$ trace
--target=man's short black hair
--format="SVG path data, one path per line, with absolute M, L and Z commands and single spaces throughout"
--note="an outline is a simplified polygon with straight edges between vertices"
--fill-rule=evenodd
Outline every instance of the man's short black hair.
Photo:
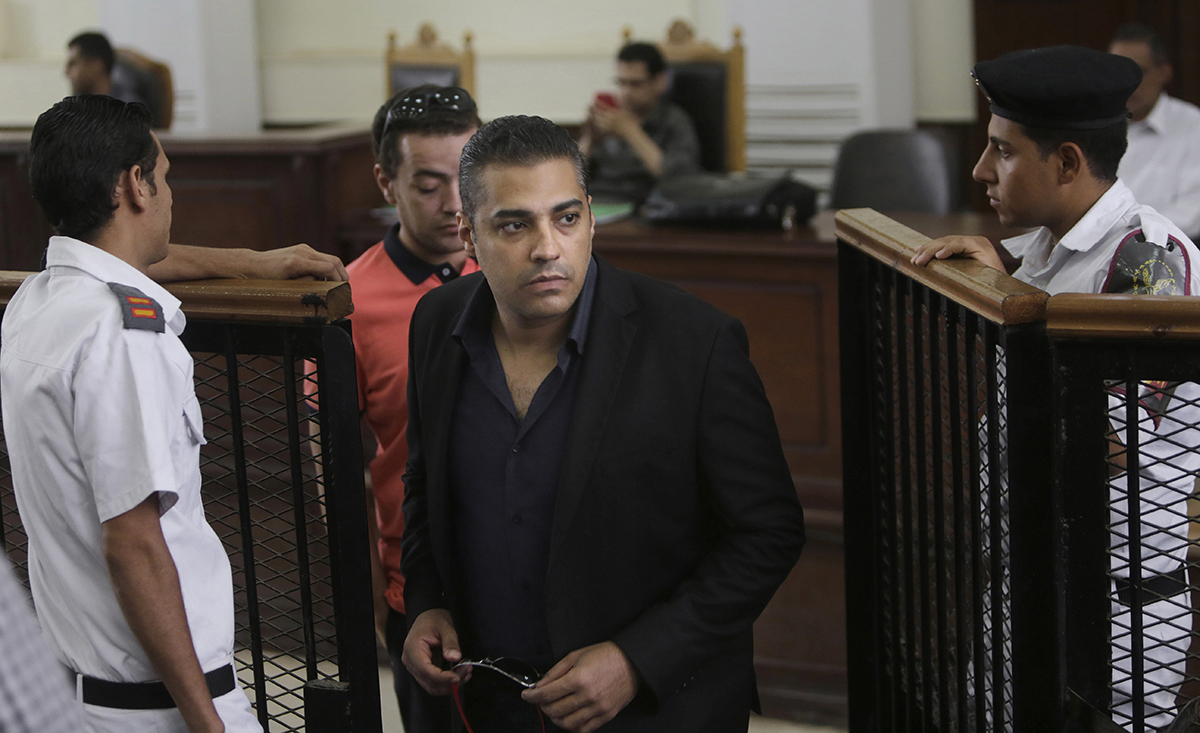
M 632 42 L 622 47 L 617 56 L 618 62 L 642 62 L 650 76 L 656 76 L 666 71 L 666 62 L 659 48 L 654 44 L 643 42 Z
M 107 73 L 111 75 L 115 61 L 114 51 L 108 39 L 104 34 L 97 32 L 84 32 L 71 39 L 67 45 L 68 49 L 74 46 L 78 46 L 80 55 L 85 58 L 101 60 Z
M 1037 128 L 1023 125 L 1024 132 L 1037 146 L 1043 160 L 1065 143 L 1069 141 L 1078 145 L 1084 156 L 1092 176 L 1099 180 L 1112 183 L 1116 181 L 1119 164 L 1127 148 L 1127 138 L 1128 120 L 1101 128 L 1086 130 Z
M 391 112 L 402 101 L 414 95 L 430 94 L 444 88 L 438 85 L 427 84 L 399 91 L 381 106 L 375 115 L 372 126 L 372 142 L 375 161 L 389 178 L 395 177 L 402 162 L 399 150 L 399 140 L 405 134 L 412 133 L 431 136 L 459 135 L 480 128 L 481 121 L 472 99 L 469 110 L 456 110 L 433 106 L 419 116 L 402 117 Z
M 64 99 L 39 116 L 31 135 L 29 158 L 29 176 L 33 194 L 56 233 L 87 241 L 110 222 L 118 206 L 114 201 L 114 191 L 121 174 L 136 165 L 141 167 L 143 180 L 147 181 L 153 193 L 157 193 L 153 172 L 157 161 L 158 147 L 151 133 L 152 118 L 148 109 L 140 103 L 126 103 L 105 95 L 79 95 Z
M 482 175 L 486 167 L 494 165 L 528 167 L 552 160 L 563 159 L 569 160 L 575 168 L 579 184 L 586 194 L 587 188 L 586 161 L 577 144 L 563 128 L 542 117 L 519 115 L 498 118 L 481 127 L 465 146 L 460 161 L 460 194 L 464 213 L 473 225 L 476 208 L 483 200 Z
M 1151 51 L 1151 57 L 1155 63 L 1161 65 L 1169 62 L 1169 49 L 1165 39 L 1160 33 L 1150 26 L 1140 23 L 1129 23 L 1118 29 L 1112 42 L 1139 42 L 1147 44 Z

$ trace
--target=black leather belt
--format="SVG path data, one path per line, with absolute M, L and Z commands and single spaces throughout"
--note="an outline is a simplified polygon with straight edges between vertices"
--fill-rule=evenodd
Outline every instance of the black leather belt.
M 1141 580 L 1142 596 L 1142 606 L 1183 593 L 1189 590 L 1185 568 L 1181 566 L 1171 572 L 1150 576 Z M 1117 598 L 1123 605 L 1132 606 L 1133 600 L 1133 590 L 1128 578 L 1114 578 Z
M 164 682 L 114 682 L 82 675 L 82 697 L 85 704 L 115 709 L 138 710 L 171 709 L 177 707 Z M 235 689 L 235 677 L 232 665 L 228 664 L 205 674 L 208 689 L 214 699 L 230 692 Z

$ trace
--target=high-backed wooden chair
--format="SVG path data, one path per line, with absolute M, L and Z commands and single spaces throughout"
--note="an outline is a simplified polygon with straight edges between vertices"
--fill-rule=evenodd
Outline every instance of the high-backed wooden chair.
M 173 120 L 174 101 L 172 75 L 169 66 L 164 63 L 151 59 L 132 49 L 126 48 L 118 48 L 115 53 L 116 57 L 112 74 L 114 88 L 120 88 L 131 92 L 147 104 L 152 114 L 155 128 L 165 130 L 170 128 Z
M 389 33 L 385 62 L 388 97 L 404 89 L 425 84 L 461 87 L 474 97 L 474 53 L 472 45 L 472 35 L 469 31 L 464 34 L 463 49 L 460 53 L 447 44 L 439 44 L 436 29 L 430 24 L 425 22 L 419 29 L 416 41 L 410 45 L 397 47 L 395 32 Z
M 672 23 L 661 49 L 667 62 L 670 81 L 668 95 L 671 100 L 689 113 L 696 127 L 701 147 L 701 163 L 706 170 L 724 172 L 746 170 L 745 67 L 741 26 L 733 28 L 733 43 L 729 49 L 721 50 L 709 42 L 696 40 L 694 28 L 681 18 Z M 626 26 L 623 31 L 625 43 L 631 40 L 632 28 Z

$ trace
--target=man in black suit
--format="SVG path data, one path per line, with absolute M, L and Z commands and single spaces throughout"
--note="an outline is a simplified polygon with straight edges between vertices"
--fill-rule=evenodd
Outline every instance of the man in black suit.
M 481 733 L 488 717 L 502 730 L 524 730 L 514 721 L 532 705 L 567 730 L 659 731 L 745 731 L 757 699 L 753 670 L 752 624 L 794 564 L 804 542 L 803 519 L 768 401 L 748 355 L 747 335 L 739 322 L 672 286 L 614 268 L 591 253 L 593 226 L 582 154 L 564 131 L 540 117 L 505 117 L 485 125 L 464 148 L 460 166 L 459 237 L 483 270 L 432 290 L 415 309 L 410 332 L 409 413 L 403 560 L 410 625 L 403 661 L 430 693 L 444 694 L 468 678 L 466 715 Z M 520 657 L 542 675 L 535 687 L 523 691 L 482 667 L 462 664 L 468 658 Z

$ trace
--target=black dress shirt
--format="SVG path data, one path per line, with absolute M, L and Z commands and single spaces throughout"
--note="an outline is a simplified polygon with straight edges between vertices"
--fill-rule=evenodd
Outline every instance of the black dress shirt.
M 490 288 L 483 284 L 467 307 L 452 334 L 469 356 L 454 410 L 449 475 L 459 566 L 463 569 L 467 603 L 467 639 L 479 645 L 463 651 L 472 656 L 504 656 L 522 658 L 544 671 L 553 665 L 545 609 L 545 587 L 552 522 L 561 466 L 577 388 L 595 290 L 597 264 L 591 261 L 567 337 L 558 354 L 557 366 L 548 374 L 535 393 L 524 420 L 519 420 L 491 331 L 495 304 Z

